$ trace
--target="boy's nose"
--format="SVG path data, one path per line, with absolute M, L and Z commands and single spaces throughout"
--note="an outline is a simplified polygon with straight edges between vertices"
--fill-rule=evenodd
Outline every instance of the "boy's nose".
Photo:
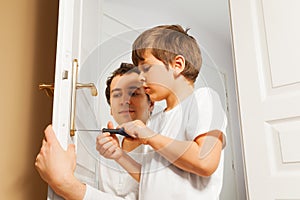
M 142 71 L 139 75 L 139 81 L 143 83 L 147 80 L 146 79 L 143 72 Z

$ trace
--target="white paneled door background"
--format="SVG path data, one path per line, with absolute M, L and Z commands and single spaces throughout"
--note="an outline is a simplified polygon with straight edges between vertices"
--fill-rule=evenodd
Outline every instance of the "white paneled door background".
M 231 12 L 233 41 L 237 80 L 243 143 L 248 196 L 252 200 L 271 200 L 280 199 L 289 200 L 300 199 L 299 185 L 300 181 L 300 148 L 299 144 L 300 138 L 300 65 L 300 28 L 299 24 L 300 14 L 300 1 L 294 0 L 287 1 L 279 0 L 248 0 L 244 1 L 230 0 Z

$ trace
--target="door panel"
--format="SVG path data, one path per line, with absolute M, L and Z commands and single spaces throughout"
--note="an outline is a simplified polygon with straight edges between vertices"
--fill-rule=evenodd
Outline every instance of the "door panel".
M 293 59 L 299 56 L 300 48 L 299 44 L 300 42 L 299 34 L 300 36 L 299 21 L 299 3 L 297 3 L 297 0 L 288 1 L 280 0 L 275 1 L 269 0 L 261 0 L 263 14 L 265 25 L 265 30 L 270 66 L 270 70 L 272 78 L 272 87 L 280 87 L 283 85 L 287 85 L 299 82 L 299 78 L 300 68 L 299 69 L 300 62 Z
M 230 0 L 232 28 L 236 69 L 236 76 L 238 88 L 243 143 L 249 199 L 259 200 L 276 199 L 300 199 L 300 192 L 298 187 L 300 180 L 300 149 L 298 143 L 300 136 L 300 71 L 299 62 L 300 42 L 299 37 L 300 29 L 298 25 L 300 2 L 296 1 L 247 0 L 242 2 L 235 0 Z
M 95 178 L 95 167 L 98 163 L 94 158 L 82 156 L 85 149 L 79 135 L 84 135 L 88 142 L 95 136 L 84 131 L 78 131 L 76 130 L 99 129 L 100 125 L 96 117 L 99 113 L 95 109 L 95 102 L 97 102 L 97 97 L 94 93 L 97 88 L 97 80 L 101 71 L 98 55 L 92 57 L 90 56 L 100 44 L 100 30 L 102 14 L 101 1 L 97 0 L 90 0 L 86 1 L 80 0 L 60 0 L 59 15 L 55 79 L 54 101 L 53 108 L 53 128 L 62 146 L 66 149 L 69 143 L 75 143 L 77 151 L 77 166 L 75 174 L 80 180 L 96 187 L 97 181 Z M 48 194 L 48 199 L 55 200 L 60 199 L 49 187 Z M 90 87 L 92 82 L 95 87 Z M 72 132 L 76 135 L 71 136 Z

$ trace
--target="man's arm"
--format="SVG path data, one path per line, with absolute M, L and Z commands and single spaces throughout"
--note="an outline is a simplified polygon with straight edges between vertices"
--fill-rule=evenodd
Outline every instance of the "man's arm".
M 115 135 L 111 135 L 108 133 L 104 133 L 100 135 L 97 138 L 96 148 L 100 154 L 106 158 L 115 160 L 118 164 L 124 168 L 135 180 L 139 182 L 140 179 L 141 165 L 133 159 L 124 151 L 120 148 L 118 140 Z
M 61 196 L 66 199 L 75 200 L 82 200 L 85 194 L 86 189 L 86 185 L 82 183 L 74 176 L 74 172 L 76 165 L 75 145 L 71 144 L 69 145 L 67 151 L 62 148 L 57 139 L 51 125 L 49 125 L 45 130 L 45 138 L 43 139 L 42 146 L 39 153 L 36 158 L 35 166 L 41 177 L 44 181 L 48 183 L 55 193 Z
M 43 139 L 43 143 L 39 153 L 36 158 L 35 166 L 41 177 L 44 181 L 48 183 L 50 187 L 54 190 L 54 192 L 65 199 L 72 200 L 89 200 L 96 199 L 117 200 L 134 199 L 136 194 L 134 192 L 129 194 L 125 198 L 121 197 L 98 190 L 82 183 L 74 176 L 74 172 L 76 164 L 75 146 L 73 144 L 69 145 L 67 151 L 62 148 L 57 139 L 50 124 L 45 130 L 45 138 Z

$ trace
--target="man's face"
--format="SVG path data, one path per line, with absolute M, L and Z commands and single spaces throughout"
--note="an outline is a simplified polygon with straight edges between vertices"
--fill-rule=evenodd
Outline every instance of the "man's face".
M 122 76 L 119 75 L 113 78 L 110 88 L 110 97 L 111 113 L 117 123 L 120 124 L 134 120 L 139 119 L 145 123 L 148 119 L 153 108 L 153 107 L 149 101 L 141 84 L 138 79 L 139 75 L 133 72 L 131 73 L 122 75 Z

